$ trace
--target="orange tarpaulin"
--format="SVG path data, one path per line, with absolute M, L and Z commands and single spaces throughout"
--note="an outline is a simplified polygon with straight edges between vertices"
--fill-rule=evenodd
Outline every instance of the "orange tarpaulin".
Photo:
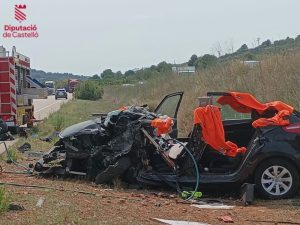
M 172 131 L 172 127 L 174 123 L 173 124 L 173 119 L 169 117 L 165 118 L 157 118 L 151 121 L 151 126 L 157 129 L 157 135 L 166 134 L 171 132 Z
M 248 93 L 232 92 L 228 92 L 229 96 L 222 96 L 217 99 L 217 102 L 222 105 L 226 105 L 227 104 L 231 106 L 235 111 L 242 113 L 249 113 L 253 110 L 255 110 L 259 113 L 261 114 L 265 111 L 271 109 L 276 109 L 277 111 L 286 110 L 290 112 L 291 114 L 294 110 L 294 108 L 280 101 L 276 101 L 267 103 L 261 103 L 250 94 Z
M 198 107 L 194 112 L 194 124 L 200 124 L 202 130 L 203 140 L 213 148 L 216 150 L 221 152 L 226 155 L 231 157 L 235 157 L 237 153 L 245 153 L 247 148 L 242 147 L 240 148 L 235 144 L 229 141 L 225 142 L 225 135 L 220 111 L 218 107 L 213 105 L 209 105 L 205 107 Z
M 290 112 L 286 110 L 280 110 L 275 116 L 271 118 L 262 118 L 255 120 L 252 124 L 253 127 L 255 128 L 269 126 L 273 125 L 274 126 L 285 126 L 290 124 L 289 118 L 290 116 Z

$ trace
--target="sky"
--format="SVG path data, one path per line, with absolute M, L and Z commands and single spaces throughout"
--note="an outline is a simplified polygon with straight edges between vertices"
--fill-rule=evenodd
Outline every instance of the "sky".
M 250 47 L 257 45 L 257 38 L 261 41 L 268 39 L 272 41 L 285 38 L 288 36 L 294 38 L 300 34 L 300 0 L 176 0 L 87 0 L 83 1 L 63 0 L 0 0 L 0 46 L 3 45 L 7 50 L 11 50 L 12 46 L 16 46 L 17 51 L 30 57 L 31 61 L 31 67 L 49 72 L 70 72 L 75 74 L 90 75 L 99 74 L 105 69 L 120 70 L 124 72 L 130 69 L 145 67 L 164 61 L 171 63 L 180 63 L 188 61 L 191 55 L 216 54 L 216 46 L 220 46 L 224 52 L 238 49 L 244 42 Z M 3 38 L 4 25 L 37 25 L 39 38 Z M 20 22 L 14 19 L 14 4 L 26 4 L 26 10 L 27 20 Z

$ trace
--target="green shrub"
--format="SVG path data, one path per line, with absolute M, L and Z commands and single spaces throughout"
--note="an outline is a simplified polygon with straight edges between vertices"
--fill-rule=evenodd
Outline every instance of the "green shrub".
M 50 125 L 51 123 L 55 130 L 56 131 L 60 131 L 64 128 L 65 124 L 65 116 L 59 113 L 55 113 L 55 114 L 50 115 L 49 119 Z
M 10 202 L 10 197 L 8 193 L 6 191 L 4 187 L 0 187 L 0 213 L 6 212 L 8 210 Z
M 97 100 L 102 98 L 103 94 L 103 90 L 102 86 L 99 85 L 99 83 L 92 80 L 88 80 L 81 83 L 80 83 L 78 87 L 76 87 L 75 96 L 76 98 L 84 100 Z
M 8 152 L 7 159 L 10 160 L 14 161 L 18 161 L 19 158 L 20 160 L 20 155 L 17 150 L 13 149 L 9 149 Z

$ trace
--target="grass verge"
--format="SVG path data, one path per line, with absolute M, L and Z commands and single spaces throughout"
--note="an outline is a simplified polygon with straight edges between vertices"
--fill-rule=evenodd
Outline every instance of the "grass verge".
M 2 213 L 8 211 L 9 206 L 11 197 L 10 196 L 4 187 L 0 187 L 0 213 Z

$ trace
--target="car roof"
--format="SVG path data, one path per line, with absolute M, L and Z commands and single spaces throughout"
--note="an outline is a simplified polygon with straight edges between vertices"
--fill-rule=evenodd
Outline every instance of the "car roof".
M 57 91 L 66 91 L 64 88 L 62 89 L 57 89 Z

